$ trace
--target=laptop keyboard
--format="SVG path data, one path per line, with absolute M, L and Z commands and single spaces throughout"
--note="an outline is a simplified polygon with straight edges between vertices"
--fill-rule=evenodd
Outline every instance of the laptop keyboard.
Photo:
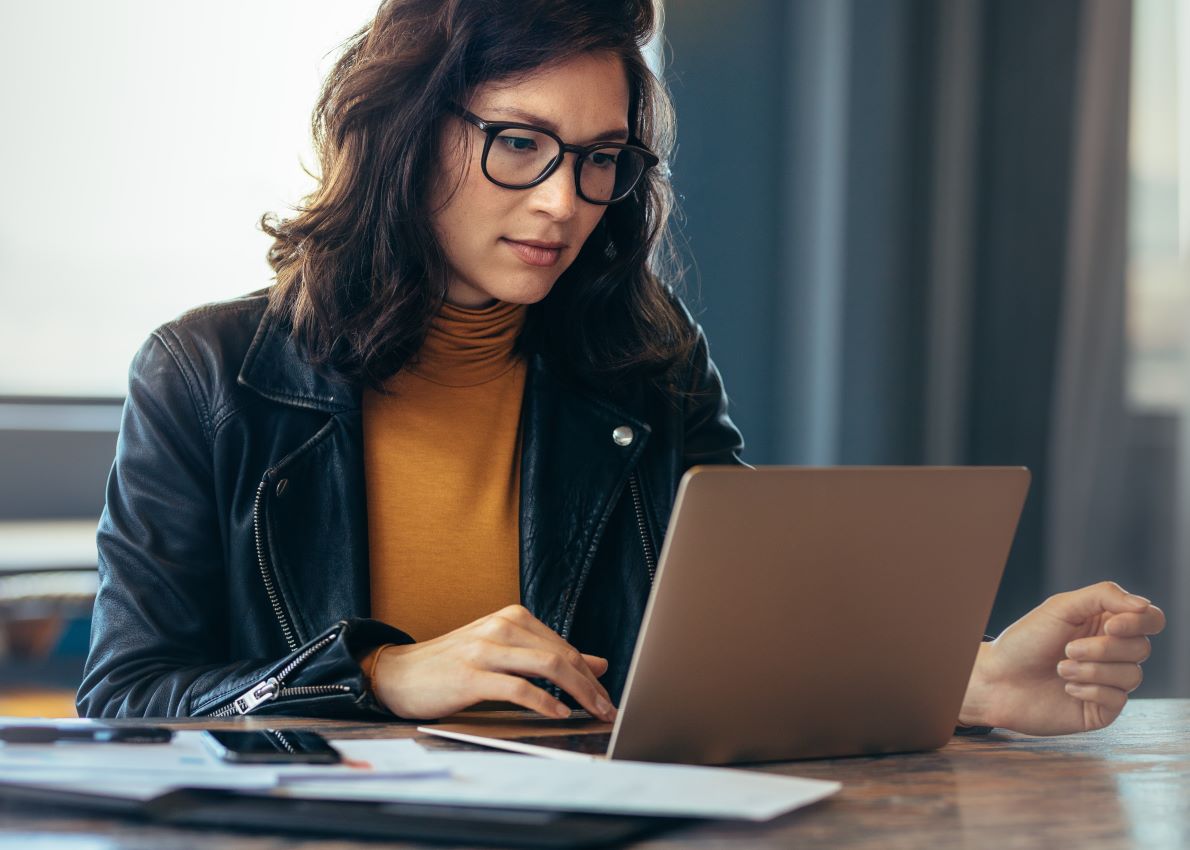
M 606 754 L 610 745 L 611 732 L 601 733 L 579 733 L 564 735 L 544 735 L 516 737 L 511 739 L 519 743 L 535 745 L 593 755 L 602 755 Z

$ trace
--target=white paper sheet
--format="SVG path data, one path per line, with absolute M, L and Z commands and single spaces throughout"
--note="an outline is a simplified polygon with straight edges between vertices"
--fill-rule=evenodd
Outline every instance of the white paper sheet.
M 46 769 L 23 774 L 7 773 L 0 774 L 0 784 L 53 788 L 60 790 L 145 801 L 178 788 L 212 788 L 242 791 L 267 791 L 278 786 L 278 776 L 259 772 L 216 774 L 175 773 L 166 771 L 153 771 L 140 776 L 128 770 L 104 776 L 90 771 Z
M 391 781 L 444 774 L 447 768 L 430 760 L 427 753 L 411 741 L 393 741 L 384 743 L 408 745 L 376 748 L 373 741 L 341 741 L 334 743 L 349 763 L 336 765 L 234 765 L 219 760 L 205 744 L 199 731 L 178 731 L 168 744 L 131 744 L 67 742 L 47 745 L 0 745 L 0 781 L 84 788 L 89 782 L 97 792 L 110 788 L 118 796 L 152 797 L 155 790 L 183 787 L 271 788 L 281 782 L 315 778 L 328 783 L 343 778 L 376 780 L 379 776 Z
M 449 771 L 449 777 L 427 778 L 414 782 L 297 781 L 287 784 L 276 793 L 297 797 L 412 802 L 668 816 L 739 819 L 763 821 L 826 798 L 841 789 L 840 783 L 733 769 L 681 766 L 619 761 L 563 762 L 516 755 L 431 751 L 425 757 Z M 416 745 L 409 741 L 370 741 L 369 752 L 378 753 L 390 747 Z
M 75 744 L 0 746 L 0 782 L 39 785 L 144 800 L 180 786 L 276 790 L 272 793 L 295 797 L 428 803 L 764 821 L 827 797 L 839 791 L 840 783 L 740 770 L 616 761 L 564 762 L 515 755 L 426 750 L 412 740 L 335 740 L 331 742 L 348 760 L 367 762 L 371 769 L 342 766 L 249 766 L 224 764 L 208 751 L 197 732 L 180 731 L 169 745 L 79 743 Z

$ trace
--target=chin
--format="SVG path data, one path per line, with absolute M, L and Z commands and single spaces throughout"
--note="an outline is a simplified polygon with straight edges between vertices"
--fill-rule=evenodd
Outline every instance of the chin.
M 542 301 L 551 291 L 556 279 L 546 284 L 536 283 L 531 285 L 517 286 L 501 286 L 499 292 L 494 292 L 493 296 L 505 302 L 529 305 Z
M 476 303 L 493 299 L 502 302 L 529 305 L 539 302 L 545 298 L 571 263 L 566 262 L 547 269 L 530 269 L 520 263 L 508 264 L 498 261 L 487 264 L 482 274 L 458 275 L 455 279 L 461 284 L 456 303 Z
M 473 290 L 480 292 L 489 298 L 498 300 L 503 302 L 530 305 L 541 301 L 549 294 L 560 275 L 522 274 L 508 275 L 490 285 L 472 285 Z

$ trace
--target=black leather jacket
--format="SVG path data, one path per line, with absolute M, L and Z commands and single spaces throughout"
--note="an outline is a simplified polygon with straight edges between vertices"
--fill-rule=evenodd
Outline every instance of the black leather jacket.
M 266 296 L 258 294 L 197 309 L 155 331 L 132 362 L 127 400 L 98 537 L 100 577 L 89 655 L 77 702 L 80 716 L 189 716 L 264 713 L 346 717 L 389 716 L 367 690 L 357 658 L 371 646 L 412 640 L 394 626 L 371 620 L 360 390 L 316 372 L 300 355 L 283 325 L 265 314 Z M 681 473 L 696 463 L 740 463 L 741 437 L 727 416 L 725 396 L 702 335 L 683 382 L 689 393 L 680 407 L 641 387 L 608 400 L 560 378 L 540 354 L 530 354 L 524 395 L 520 528 L 522 603 L 580 650 L 609 658 L 604 684 L 618 702 L 650 587 L 655 562 Z

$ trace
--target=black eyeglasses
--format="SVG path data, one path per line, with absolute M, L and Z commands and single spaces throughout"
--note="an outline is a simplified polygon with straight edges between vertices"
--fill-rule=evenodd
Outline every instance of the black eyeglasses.
M 483 174 L 494 184 L 509 189 L 527 189 L 546 181 L 563 162 L 566 152 L 576 153 L 574 167 L 577 195 L 591 204 L 607 205 L 622 201 L 632 193 L 647 170 L 658 165 L 659 158 L 644 147 L 616 142 L 599 142 L 586 146 L 566 144 L 554 133 L 546 129 L 521 123 L 487 122 L 453 102 L 450 107 L 458 116 L 486 133 L 481 162 Z

